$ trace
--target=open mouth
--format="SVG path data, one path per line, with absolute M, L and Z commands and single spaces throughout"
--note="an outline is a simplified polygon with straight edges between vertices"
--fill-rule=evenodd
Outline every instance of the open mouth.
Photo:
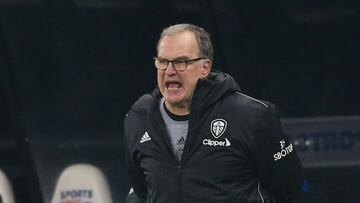
M 169 81 L 167 82 L 166 83 L 166 88 L 169 89 L 178 89 L 182 87 L 182 84 L 180 82 L 174 81 Z

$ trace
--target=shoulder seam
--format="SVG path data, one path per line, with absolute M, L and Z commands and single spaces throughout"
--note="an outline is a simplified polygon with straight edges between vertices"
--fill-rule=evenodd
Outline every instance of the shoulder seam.
M 258 189 L 257 187 L 258 191 L 258 192 L 261 198 L 261 202 L 264 203 L 264 198 L 260 190 L 260 186 L 261 188 L 260 183 L 259 181 L 258 183 Z
M 131 114 L 133 114 L 133 115 L 138 117 L 145 118 L 146 120 L 147 116 L 133 109 L 130 109 L 126 115 L 125 119 L 126 118 Z
M 259 100 L 247 95 L 240 92 L 237 92 L 235 93 L 246 97 L 251 99 L 252 100 L 253 100 L 263 105 L 267 108 L 269 108 L 269 106 L 263 102 Z

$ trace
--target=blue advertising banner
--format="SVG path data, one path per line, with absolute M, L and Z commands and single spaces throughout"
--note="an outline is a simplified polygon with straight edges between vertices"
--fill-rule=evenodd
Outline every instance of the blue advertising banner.
M 283 128 L 286 134 L 290 135 L 293 139 L 295 147 L 304 166 L 305 167 L 335 167 L 360 165 L 360 117 L 320 117 L 318 118 L 284 119 L 282 119 Z

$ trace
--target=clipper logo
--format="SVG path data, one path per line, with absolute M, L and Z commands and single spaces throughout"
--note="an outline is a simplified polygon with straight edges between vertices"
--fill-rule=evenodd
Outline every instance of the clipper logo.
M 217 119 L 216 119 L 211 122 L 210 128 L 211 128 L 210 130 L 212 134 L 216 139 L 220 137 L 225 131 L 227 126 L 227 122 L 223 119 L 219 119 L 221 118 Z
M 214 146 L 223 146 L 221 147 L 227 146 L 225 147 L 231 146 L 231 145 L 230 141 L 226 138 L 225 137 L 225 141 L 215 141 L 208 139 L 204 139 L 203 141 L 203 145 Z
M 281 159 L 289 154 L 293 151 L 293 145 L 291 144 L 289 145 L 285 148 L 284 149 L 285 145 L 285 141 L 283 140 L 280 141 L 281 151 L 278 152 L 274 154 L 274 161 L 277 161 Z
M 211 134 L 217 139 L 224 134 L 225 131 L 227 126 L 227 122 L 223 119 L 219 118 L 212 121 L 210 127 Z M 231 144 L 230 142 L 226 137 L 224 141 L 217 140 L 205 139 L 203 141 L 203 145 L 208 146 L 217 147 L 215 146 L 226 147 L 231 146 Z

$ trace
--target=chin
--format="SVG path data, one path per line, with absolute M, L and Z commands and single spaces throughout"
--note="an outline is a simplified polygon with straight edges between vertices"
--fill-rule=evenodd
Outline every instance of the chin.
M 177 104 L 181 103 L 181 100 L 179 99 L 169 97 L 165 97 L 165 99 L 168 103 L 173 104 Z

